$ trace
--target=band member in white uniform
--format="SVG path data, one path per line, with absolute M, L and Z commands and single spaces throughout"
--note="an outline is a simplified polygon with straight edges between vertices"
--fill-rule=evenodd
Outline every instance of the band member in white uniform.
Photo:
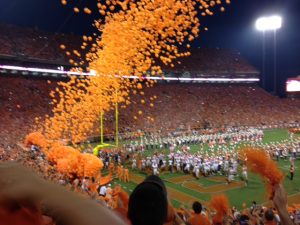
M 136 169 L 137 167 L 137 162 L 135 158 L 132 160 L 132 169 Z
M 229 169 L 228 177 L 228 181 L 227 179 L 228 183 L 229 185 L 233 180 L 234 182 L 234 170 L 231 166 Z
M 248 184 L 248 178 L 247 167 L 244 165 L 242 168 L 242 177 L 245 183 L 245 186 L 249 185 Z
M 158 168 L 158 166 L 156 162 L 155 161 L 152 165 L 153 171 L 153 175 L 159 175 Z
M 194 172 L 197 179 L 201 178 L 200 177 L 200 165 L 198 162 L 194 167 Z

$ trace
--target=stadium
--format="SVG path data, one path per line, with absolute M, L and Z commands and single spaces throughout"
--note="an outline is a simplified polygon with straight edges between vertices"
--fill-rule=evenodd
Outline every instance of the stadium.
M 96 1 L 101 20 L 94 20 L 93 25 L 99 34 L 83 35 L 48 31 L 30 26 L 22 26 L 0 21 L 0 199 L 0 225 L 110 224 L 154 225 L 171 224 L 280 224 L 285 225 L 300 224 L 300 180 L 298 176 L 300 148 L 300 118 L 299 77 L 295 77 L 296 70 L 282 82 L 276 78 L 276 62 L 269 66 L 268 58 L 261 69 L 240 51 L 234 48 L 189 44 L 209 29 L 201 27 L 197 14 L 205 18 L 214 14 L 214 6 L 222 14 L 231 1 L 156 1 Z M 83 13 L 89 16 L 95 16 L 93 6 L 80 7 L 63 0 L 59 7 L 70 7 L 73 14 Z M 277 90 L 285 89 L 284 98 Z M 274 46 L 273 53 L 276 60 L 276 50 Z

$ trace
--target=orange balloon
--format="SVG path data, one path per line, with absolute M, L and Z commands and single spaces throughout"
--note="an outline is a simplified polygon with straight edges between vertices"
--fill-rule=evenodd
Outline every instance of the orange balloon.
M 80 11 L 78 7 L 74 7 L 74 9 L 73 9 L 75 13 L 79 13 Z
M 84 10 L 85 13 L 87 14 L 91 14 L 92 12 L 89 8 L 85 7 Z
M 137 89 L 142 89 L 142 84 L 140 83 L 137 84 Z

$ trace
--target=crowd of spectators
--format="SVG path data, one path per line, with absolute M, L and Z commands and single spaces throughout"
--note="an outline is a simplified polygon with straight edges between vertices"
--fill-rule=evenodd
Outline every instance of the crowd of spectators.
M 0 213 L 1 220 L 0 224 L 6 224 L 23 225 L 27 224 L 42 225 L 54 225 L 58 224 L 71 225 L 121 224 L 144 225 L 161 225 L 165 224 L 188 225 L 233 225 L 237 224 L 250 225 L 286 225 L 299 224 L 300 211 L 295 210 L 287 211 L 287 198 L 284 190 L 281 185 L 277 185 L 274 189 L 273 206 L 258 205 L 254 201 L 250 207 L 244 204 L 241 209 L 226 207 L 222 217 L 217 216 L 219 212 L 203 205 L 198 201 L 194 202 L 191 208 L 187 208 L 182 206 L 178 209 L 174 208 L 169 201 L 168 192 L 162 180 L 158 177 L 153 175 L 148 177 L 134 189 L 129 198 L 121 198 L 117 205 L 109 209 L 103 201 L 91 196 L 90 199 L 86 198 L 91 190 L 88 187 L 85 192 L 82 192 L 83 196 L 73 194 L 66 189 L 73 190 L 67 187 L 75 185 L 70 184 L 57 173 L 52 172 L 57 184 L 51 183 L 47 183 L 31 173 L 24 168 L 13 164 L 3 164 L 3 161 L 0 168 L 1 175 L 0 180 L 1 184 Z M 36 164 L 41 163 L 35 158 L 29 158 L 22 152 L 17 153 L 24 158 L 18 160 L 31 164 L 31 169 Z M 48 175 L 47 180 L 52 180 Z
M 44 79 L 20 77 L 7 76 L 9 77 L 0 77 L 0 130 L 1 138 L 0 147 L 10 150 L 21 140 L 32 130 L 35 122 L 35 117 L 41 116 L 51 112 L 50 98 L 49 96 L 50 90 L 54 89 L 55 84 L 48 84 Z
M 65 53 L 60 49 L 60 45 L 63 44 L 68 43 L 67 47 L 68 46 L 71 50 L 79 48 L 77 47 L 81 44 L 79 36 L 72 35 L 58 34 L 49 33 L 33 28 L 27 28 L 19 27 L 14 25 L 0 24 L 0 55 L 3 55 L 7 57 L 16 57 L 20 58 L 42 60 L 47 61 L 66 62 Z
M 180 74 L 188 72 L 191 77 L 202 77 L 207 75 L 211 77 L 212 76 L 225 76 L 227 77 L 232 75 L 236 77 L 240 75 L 244 75 L 245 76 L 249 75 L 252 77 L 258 76 L 259 72 L 244 58 L 243 58 L 239 52 L 232 49 L 206 48 L 197 48 L 195 49 L 191 49 L 191 55 L 187 57 L 181 58 L 179 60 L 182 64 L 177 64 L 173 69 L 165 68 L 165 70 L 171 73 Z
M 64 44 L 71 52 L 81 46 L 82 38 L 79 36 L 67 34 L 51 33 L 45 32 L 35 28 L 28 28 L 12 25 L 0 23 L 0 56 L 9 57 L 13 57 L 32 60 L 68 63 L 68 60 L 65 56 L 64 51 L 60 49 L 60 45 Z M 195 49 L 191 49 L 191 56 L 178 59 L 182 63 L 176 65 L 174 68 L 163 68 L 168 74 L 172 74 L 172 76 L 186 76 L 187 71 L 191 77 L 203 77 L 207 75 L 211 76 L 215 75 L 219 76 L 219 75 L 228 77 L 233 76 L 258 76 L 258 71 L 243 58 L 239 52 L 231 49 L 207 48 L 199 48 Z
M 132 95 L 132 104 L 124 110 L 120 112 L 120 122 L 125 127 L 131 127 L 133 131 L 140 130 L 144 131 L 148 130 L 157 131 L 172 131 L 180 129 L 184 130 L 206 128 L 220 128 L 226 126 L 232 127 L 237 126 L 266 127 L 283 127 L 292 122 L 299 121 L 300 117 L 299 111 L 300 103 L 299 99 L 281 99 L 268 93 L 256 85 L 230 84 L 166 84 L 158 84 L 153 87 L 144 89 L 144 95 Z M 150 98 L 157 95 L 157 99 L 154 102 L 155 107 L 149 107 Z M 138 115 L 139 110 L 143 110 L 143 116 Z M 145 99 L 146 104 L 141 104 L 141 99 Z M 153 117 L 154 121 L 148 119 L 148 116 Z M 138 119 L 135 119 L 133 115 L 137 115 Z
M 120 133 L 126 134 L 139 131 L 150 132 L 171 132 L 183 130 L 211 129 L 216 128 L 240 126 L 262 127 L 266 128 L 271 127 L 284 127 L 293 122 L 300 121 L 300 99 L 281 99 L 269 94 L 257 86 L 253 85 L 203 84 L 180 84 L 158 84 L 151 88 L 144 88 L 144 96 L 132 94 L 131 99 L 132 104 L 125 109 L 120 106 L 120 117 L 119 121 L 120 129 Z M 41 78 L 6 76 L 8 77 L 0 77 L 0 113 L 1 145 L 6 148 L 11 145 L 24 138 L 29 132 L 34 124 L 34 118 L 40 116 L 44 117 L 47 114 L 51 114 L 51 99 L 49 95 L 50 91 L 55 89 L 57 82 L 53 81 L 49 85 L 46 79 Z M 113 136 L 114 132 L 114 111 L 105 115 L 105 134 Z M 150 99 L 153 95 L 158 97 L 153 101 L 154 107 L 149 107 Z M 141 99 L 145 99 L 146 104 L 141 104 Z M 143 111 L 143 115 L 138 115 L 139 110 Z M 149 120 L 149 118 L 154 118 L 154 120 Z M 98 135 L 95 130 L 95 135 Z

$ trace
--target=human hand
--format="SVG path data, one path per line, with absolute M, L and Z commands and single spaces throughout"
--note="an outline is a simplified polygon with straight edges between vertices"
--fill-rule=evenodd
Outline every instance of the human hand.
M 287 195 L 282 185 L 280 184 L 279 184 L 274 187 L 274 193 L 273 202 L 279 214 L 280 218 L 282 224 L 287 225 L 292 225 L 294 224 L 292 220 L 290 218 L 286 206 L 287 208 Z
M 284 209 L 286 208 L 287 204 L 287 195 L 282 185 L 280 184 L 279 184 L 275 186 L 273 191 L 274 191 L 273 201 L 274 205 L 277 209 L 277 210 Z

